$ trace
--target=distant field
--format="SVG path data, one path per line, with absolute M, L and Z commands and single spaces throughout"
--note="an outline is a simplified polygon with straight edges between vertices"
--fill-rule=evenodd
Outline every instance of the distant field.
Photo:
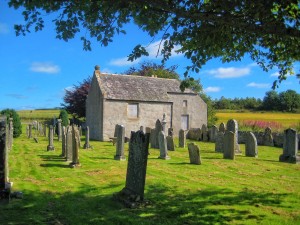
M 22 122 L 30 121 L 35 120 L 45 120 L 50 119 L 54 117 L 58 118 L 60 111 L 61 110 L 55 109 L 51 110 L 22 110 L 18 111 L 18 113 L 20 117 Z
M 262 112 L 217 112 L 216 115 L 218 119 L 218 123 L 225 122 L 225 123 L 230 119 L 234 119 L 238 121 L 240 123 L 244 121 L 250 121 L 248 120 L 257 121 L 267 121 L 280 123 L 285 128 L 290 127 L 299 126 L 300 120 L 300 114 L 292 113 Z

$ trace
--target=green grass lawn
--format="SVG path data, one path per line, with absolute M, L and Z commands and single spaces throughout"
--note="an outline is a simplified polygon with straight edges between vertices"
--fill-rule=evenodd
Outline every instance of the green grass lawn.
M 125 185 L 127 161 L 114 161 L 115 146 L 108 142 L 99 142 L 91 141 L 94 150 L 80 150 L 80 157 L 81 167 L 72 169 L 68 165 L 60 156 L 61 152 L 61 143 L 55 140 L 55 151 L 50 152 L 46 151 L 48 143 L 46 137 L 39 137 L 39 143 L 35 143 L 33 139 L 27 139 L 23 132 L 22 136 L 14 140 L 13 148 L 9 154 L 10 174 L 10 180 L 14 182 L 13 191 L 23 191 L 24 196 L 22 200 L 13 199 L 9 205 L 0 205 L 0 224 L 62 224 L 66 225 L 99 224 L 170 224 L 174 225 L 191 224 L 288 224 L 292 225 L 300 224 L 300 165 L 281 163 L 277 160 L 283 149 L 259 146 L 259 158 L 251 158 L 243 156 L 237 156 L 235 161 L 222 159 L 222 154 L 214 152 L 214 144 L 210 143 L 197 142 L 201 149 L 202 165 L 189 165 L 188 150 L 183 148 L 178 148 L 173 152 L 169 152 L 171 159 L 166 161 L 156 158 L 160 155 L 158 150 L 150 149 L 148 162 L 145 192 L 145 198 L 152 202 L 148 207 L 136 209 L 128 209 L 113 200 L 112 195 L 122 189 Z M 128 144 L 124 153 L 128 156 Z M 244 144 L 240 147 L 244 151 Z

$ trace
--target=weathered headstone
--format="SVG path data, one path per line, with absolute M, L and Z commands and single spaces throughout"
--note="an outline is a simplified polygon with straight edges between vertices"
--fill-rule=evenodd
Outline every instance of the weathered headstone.
M 202 134 L 202 141 L 203 141 L 207 142 L 208 140 L 208 132 L 207 127 L 204 123 L 201 128 Z
M 0 203 L 9 203 L 10 197 L 10 189 L 7 184 L 8 182 L 8 153 L 6 143 L 7 145 L 7 133 L 8 129 L 6 123 L 6 117 L 1 115 L 0 120 Z
M 235 158 L 235 133 L 231 131 L 227 130 L 226 130 L 224 135 L 223 150 L 223 158 L 226 159 L 230 159 L 234 160 Z
M 213 125 L 210 130 L 210 135 L 209 136 L 210 142 L 214 142 L 212 143 L 216 142 L 216 138 L 217 136 L 218 130 L 217 126 Z
M 257 157 L 258 155 L 257 144 L 257 140 L 255 136 L 252 132 L 248 132 L 246 136 L 245 149 L 245 155 L 249 157 Z
M 186 135 L 184 130 L 182 129 L 180 129 L 179 132 L 179 147 L 183 147 L 184 148 L 186 144 Z
M 284 154 L 280 155 L 279 160 L 281 162 L 296 163 L 300 163 L 300 156 L 297 155 L 298 151 L 298 138 L 297 131 L 293 129 L 289 128 L 284 131 L 284 136 L 283 153 Z
M 72 127 L 70 126 L 67 127 L 66 136 L 66 161 L 71 161 L 73 157 L 73 147 L 72 132 Z
M 167 142 L 166 137 L 163 131 L 160 131 L 159 134 L 159 142 L 160 156 L 158 158 L 167 160 L 171 158 L 168 155 Z
M 266 146 L 274 146 L 273 136 L 272 135 L 272 131 L 270 127 L 267 127 L 265 130 L 263 137 L 263 145 Z
M 85 138 L 85 143 L 83 147 L 84 149 L 88 149 L 91 148 L 89 140 L 89 128 L 87 125 L 86 129 Z
M 163 117 L 163 118 L 161 122 L 162 128 L 162 130 L 165 134 L 166 132 L 166 123 L 167 123 L 166 119 L 166 115 L 164 112 Z
M 61 156 L 64 157 L 66 157 L 66 128 L 64 125 L 62 128 L 62 152 Z
M 148 154 L 149 138 L 149 134 L 145 134 L 141 131 L 133 132 L 132 130 L 129 146 L 128 166 L 127 167 L 126 183 L 125 187 L 118 193 L 114 194 L 114 198 L 123 203 L 127 207 L 131 208 L 135 208 L 146 203 L 144 199 L 144 191 L 146 176 L 147 162 Z
M 200 165 L 201 163 L 200 150 L 198 146 L 193 143 L 189 143 L 188 145 L 188 149 L 190 161 L 190 164 L 195 164 Z
M 32 138 L 32 124 L 29 124 L 28 127 L 28 138 Z
M 146 127 L 145 129 L 145 133 L 149 133 L 150 135 L 151 131 L 151 128 L 150 127 Z
M 72 125 L 72 148 L 73 146 L 72 162 L 70 163 L 70 167 L 72 167 L 72 168 L 80 166 L 79 157 L 79 140 L 80 136 L 79 135 L 79 131 L 77 127 L 78 126 Z
M 164 130 L 163 129 L 162 125 L 159 119 L 157 119 L 155 126 L 154 139 L 155 137 L 154 142 L 154 146 L 150 146 L 153 148 L 155 148 L 159 149 L 159 135 L 160 131 Z
M 167 149 L 170 151 L 175 151 L 175 145 L 173 136 L 168 136 L 166 137 L 167 143 Z
M 156 133 L 155 129 L 151 129 L 150 132 L 150 146 L 151 148 L 155 148 L 156 144 Z
M 225 133 L 226 129 L 226 126 L 224 122 L 222 122 L 219 126 L 219 132 L 221 132 Z
M 48 140 L 49 138 L 49 143 L 47 147 L 48 152 L 49 151 L 51 151 L 55 150 L 55 148 L 53 142 L 53 137 L 54 139 L 53 135 L 54 137 L 53 127 L 51 124 L 49 127 L 49 133 Z
M 57 128 L 58 134 L 58 141 L 61 141 L 62 137 L 62 120 L 61 119 L 57 119 L 57 124 L 58 128 L 57 126 L 58 130 Z
M 125 131 L 125 127 L 122 125 L 118 125 L 117 130 L 117 134 L 116 151 L 116 155 L 114 157 L 115 160 L 121 160 L 119 161 L 126 160 L 126 158 L 124 154 L 124 147 Z
M 215 145 L 215 152 L 218 152 L 223 153 L 224 149 L 223 151 L 224 145 L 224 132 L 220 132 L 220 130 L 217 134 Z
M 145 132 L 144 129 L 143 125 L 142 127 L 141 125 L 139 130 Z
M 228 120 L 226 130 L 233 132 L 235 134 L 234 137 L 235 139 L 234 144 L 235 142 L 234 146 L 235 154 L 240 154 L 242 153 L 240 149 L 240 147 L 238 143 L 238 124 L 236 120 L 230 119 L 232 120 Z

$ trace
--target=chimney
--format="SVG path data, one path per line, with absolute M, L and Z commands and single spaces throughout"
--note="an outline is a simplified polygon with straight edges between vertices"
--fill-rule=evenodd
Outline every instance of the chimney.
M 93 68 L 95 68 L 94 73 L 96 75 L 100 75 L 100 67 L 101 66 L 97 65 Z

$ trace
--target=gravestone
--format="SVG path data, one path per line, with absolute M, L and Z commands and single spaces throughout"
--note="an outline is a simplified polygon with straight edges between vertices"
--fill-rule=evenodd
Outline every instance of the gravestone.
M 118 125 L 117 129 L 117 133 L 116 136 L 117 134 L 116 151 L 116 155 L 114 157 L 115 160 L 119 160 L 121 161 L 126 160 L 126 158 L 124 154 L 124 147 L 125 131 L 125 127 L 122 125 Z
M 226 130 L 233 132 L 235 134 L 234 137 L 235 139 L 234 144 L 235 142 L 234 146 L 235 154 L 240 154 L 242 153 L 240 149 L 240 147 L 238 143 L 238 124 L 236 120 L 230 119 L 232 120 L 228 120 Z
M 219 126 L 219 132 L 221 132 L 225 133 L 226 129 L 226 126 L 224 122 L 222 122 Z
M 208 132 L 207 128 L 205 124 L 203 124 L 201 128 L 202 136 L 202 141 L 207 142 L 208 140 Z
M 218 152 L 223 153 L 224 149 L 223 151 L 224 145 L 224 132 L 219 131 L 217 134 L 215 145 L 215 152 Z
M 84 149 L 88 149 L 91 148 L 89 140 L 89 128 L 87 125 L 86 129 L 85 138 L 85 143 L 83 147 Z
M 57 127 L 58 125 L 57 129 L 58 127 L 57 133 L 58 131 L 58 141 L 61 141 L 62 137 L 62 120 L 61 119 L 57 119 Z
M 160 156 L 157 158 L 162 159 L 163 159 L 167 160 L 171 158 L 168 155 L 167 142 L 166 137 L 163 131 L 160 131 L 159 134 L 159 142 Z
M 300 163 L 300 156 L 297 155 L 298 151 L 298 138 L 297 131 L 293 129 L 289 128 L 284 131 L 284 136 L 283 153 L 284 154 L 280 155 L 279 160 L 281 162 L 296 163 Z
M 64 157 L 66 157 L 66 128 L 64 125 L 62 128 L 62 152 L 61 156 Z
M 169 136 L 173 137 L 174 133 L 174 132 L 173 128 L 168 128 L 168 136 Z
M 49 127 L 49 135 L 48 137 L 49 141 L 49 145 L 47 147 L 47 151 L 51 151 L 55 150 L 53 142 L 53 137 L 54 139 L 53 135 L 54 137 L 53 131 L 53 127 L 51 124 Z
M 210 142 L 216 143 L 214 142 L 216 142 L 216 138 L 217 136 L 218 130 L 217 126 L 213 125 L 210 130 L 210 135 L 209 136 Z
M 10 197 L 10 188 L 8 188 L 8 156 L 7 145 L 6 147 L 7 142 L 8 128 L 6 122 L 6 116 L 1 116 L 0 119 L 0 203 L 9 203 Z
M 163 117 L 163 118 L 161 122 L 162 128 L 162 130 L 165 134 L 166 132 L 166 123 L 167 123 L 166 119 L 166 115 L 164 112 Z
M 153 148 L 159 149 L 159 135 L 160 131 L 164 130 L 163 129 L 162 125 L 159 119 L 157 119 L 155 126 L 154 139 L 155 137 L 154 142 L 154 146 L 150 146 Z
M 72 132 L 72 128 L 71 126 L 67 126 L 66 137 L 66 161 L 71 161 L 73 157 L 73 144 L 72 135 L 73 137 Z
M 48 124 L 44 123 L 43 128 L 43 134 L 45 138 L 47 135 L 47 125 Z
M 201 163 L 200 150 L 198 146 L 193 143 L 189 143 L 188 145 L 188 149 L 190 161 L 190 164 L 195 164 L 200 165 Z
M 144 191 L 146 176 L 147 163 L 148 155 L 149 137 L 149 133 L 145 134 L 141 131 L 133 132 L 132 130 L 129 145 L 129 151 L 128 162 L 125 187 L 118 193 L 114 194 L 114 198 L 122 203 L 127 207 L 131 208 L 135 208 L 147 203 L 144 198 Z
M 145 133 L 147 133 L 151 134 L 151 128 L 150 127 L 146 127 L 145 129 Z
M 156 134 L 155 129 L 151 129 L 150 132 L 150 147 L 153 148 L 154 148 L 154 147 L 156 144 Z
M 70 163 L 70 167 L 72 167 L 72 168 L 80 166 L 79 159 L 79 137 L 80 139 L 78 127 L 73 124 L 72 127 L 72 148 L 73 146 L 72 153 L 73 151 L 72 158 L 72 162 Z
M 257 140 L 255 136 L 252 132 L 247 132 L 245 146 L 245 155 L 249 157 L 257 157 L 258 155 L 257 144 Z
M 180 147 L 184 148 L 186 144 L 186 137 L 185 130 L 181 129 L 179 131 L 179 147 Z
M 231 131 L 227 130 L 226 130 L 224 135 L 223 150 L 223 158 L 226 159 L 230 159 L 234 160 L 235 158 L 235 133 Z
M 32 138 L 32 124 L 29 124 L 28 127 L 28 138 Z
M 170 151 L 175 151 L 175 145 L 173 136 L 168 136 L 166 137 L 167 143 L 167 149 Z
M 141 125 L 139 130 L 145 132 L 144 129 L 143 125 L 142 127 Z
M 264 132 L 263 139 L 263 145 L 266 146 L 274 146 L 273 136 L 272 135 L 272 131 L 270 127 L 267 127 Z

